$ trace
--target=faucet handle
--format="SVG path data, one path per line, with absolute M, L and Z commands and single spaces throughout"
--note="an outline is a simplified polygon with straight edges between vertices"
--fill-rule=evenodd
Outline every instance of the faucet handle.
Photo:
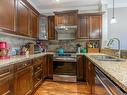
M 121 58 L 121 51 L 119 50 L 118 52 L 114 52 L 114 56 Z

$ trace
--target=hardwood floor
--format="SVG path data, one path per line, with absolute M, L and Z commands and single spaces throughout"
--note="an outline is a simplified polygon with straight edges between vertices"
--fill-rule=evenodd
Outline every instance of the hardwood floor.
M 35 95 L 90 95 L 89 92 L 89 90 L 87 84 L 83 82 L 77 83 L 70 83 L 58 82 L 54 82 L 51 80 L 46 80 L 34 94 Z

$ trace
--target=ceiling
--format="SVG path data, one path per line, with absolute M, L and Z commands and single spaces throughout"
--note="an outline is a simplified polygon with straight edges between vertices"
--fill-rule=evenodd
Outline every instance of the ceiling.
M 109 7 L 113 6 L 112 5 L 112 0 L 61 0 L 58 2 L 55 1 L 57 0 L 28 0 L 39 12 L 46 15 L 50 15 L 53 14 L 54 11 L 59 11 L 70 10 L 74 10 L 78 9 L 80 13 L 81 12 L 85 12 L 83 11 L 88 12 L 99 11 L 100 6 L 102 3 L 107 4 L 108 4 Z M 119 5 L 123 6 L 127 6 L 127 0 L 115 0 L 116 7 L 117 6 L 121 6 Z

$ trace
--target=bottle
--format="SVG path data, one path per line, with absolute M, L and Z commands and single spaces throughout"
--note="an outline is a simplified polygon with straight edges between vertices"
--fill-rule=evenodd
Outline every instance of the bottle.
M 78 47 L 78 53 L 80 53 L 81 49 L 81 47 Z

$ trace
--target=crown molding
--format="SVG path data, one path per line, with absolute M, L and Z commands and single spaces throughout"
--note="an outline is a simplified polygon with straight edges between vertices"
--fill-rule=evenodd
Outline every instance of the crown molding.
M 48 16 L 50 15 L 54 15 L 53 11 L 54 12 L 55 11 L 59 11 L 72 10 L 78 10 L 78 13 L 90 12 L 94 12 L 99 11 L 99 6 L 97 5 L 90 5 L 92 6 L 79 7 L 72 7 L 64 8 L 60 8 L 48 9 L 40 10 L 40 13 Z
M 26 0 L 39 12 L 40 12 L 40 9 L 30 0 Z

